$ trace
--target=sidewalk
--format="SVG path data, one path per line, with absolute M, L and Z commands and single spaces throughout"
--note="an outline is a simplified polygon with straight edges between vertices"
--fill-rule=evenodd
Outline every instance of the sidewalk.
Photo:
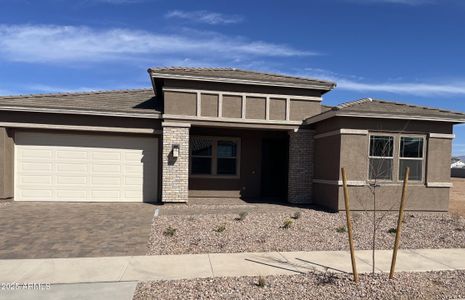
M 351 272 L 350 255 L 348 251 L 316 251 L 312 252 L 279 252 L 257 253 L 228 253 L 185 255 L 138 256 L 122 257 L 78 258 L 48 259 L 0 260 L 0 282 L 9 283 L 13 282 L 22 283 L 46 283 L 55 284 L 76 283 L 119 282 L 186 279 L 214 277 L 221 277 L 292 274 L 304 273 L 313 269 L 320 270 L 330 270 L 342 272 Z M 409 271 L 415 272 L 465 269 L 465 249 L 411 249 L 413 250 L 399 250 L 396 272 Z M 376 265 L 377 271 L 389 272 L 392 251 L 379 249 L 376 253 Z M 371 272 L 371 251 L 367 250 L 356 251 L 358 272 Z

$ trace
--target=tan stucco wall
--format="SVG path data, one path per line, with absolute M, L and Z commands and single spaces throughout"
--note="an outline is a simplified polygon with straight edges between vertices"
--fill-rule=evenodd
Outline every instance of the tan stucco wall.
M 206 90 L 231 92 L 258 93 L 268 94 L 289 95 L 305 96 L 320 97 L 323 92 L 316 90 L 295 88 L 283 87 L 262 86 L 252 85 L 239 84 L 206 82 L 196 81 L 181 80 L 165 79 L 164 82 L 164 86 L 168 88 L 174 88 L 193 89 Z
M 368 174 L 368 146 L 369 140 L 368 136 L 364 135 L 339 135 L 341 141 L 340 164 L 340 168 L 344 167 L 346 171 L 347 177 L 351 180 L 367 180 Z M 340 171 L 338 169 L 338 174 Z
M 431 138 L 431 136 L 428 140 L 427 172 L 427 180 L 430 182 L 449 182 L 451 173 L 450 168 L 451 161 L 452 143 L 452 139 Z
M 315 162 L 314 167 L 314 179 L 332 180 L 336 180 L 339 178 L 340 158 L 340 143 L 341 141 L 340 136 L 336 135 L 328 137 L 319 139 L 315 139 L 314 146 L 314 158 Z
M 342 129 L 360 129 L 367 130 L 371 133 L 387 133 L 395 137 L 393 173 L 393 181 L 382 183 L 377 193 L 381 209 L 390 209 L 394 203 L 394 209 L 398 208 L 397 203 L 400 199 L 401 182 L 398 178 L 399 173 L 398 154 L 399 139 L 401 135 L 416 135 L 425 137 L 426 156 L 424 162 L 424 176 L 422 182 L 411 182 L 410 187 L 408 209 L 416 210 L 447 211 L 449 198 L 449 187 L 427 187 L 427 182 L 444 183 L 450 182 L 450 171 L 451 139 L 439 138 L 430 138 L 428 133 L 452 134 L 452 124 L 439 122 L 393 120 L 377 120 L 361 118 L 334 118 L 312 126 L 318 134 L 332 132 Z M 342 186 L 338 186 L 338 181 L 342 180 L 339 169 L 344 166 L 349 181 L 365 182 L 368 178 L 368 153 L 369 135 L 351 134 L 337 134 L 319 138 L 315 140 L 315 179 L 327 180 L 327 183 L 314 183 L 314 202 L 334 210 L 344 209 Z M 367 186 L 350 186 L 352 209 L 372 209 L 372 195 Z
M 5 128 L 0 127 L 0 199 L 5 199 L 13 197 L 14 187 L 14 144 L 11 130 L 8 130 Z
M 241 118 L 242 116 L 242 97 L 240 96 L 228 95 L 224 95 L 223 98 L 222 109 L 222 113 L 223 117 L 230 118 Z
M 218 105 L 219 97 L 218 95 L 210 94 L 201 94 L 201 114 L 202 116 L 213 117 L 217 117 L 218 115 Z
M 431 132 L 448 134 L 452 133 L 452 124 L 444 122 L 420 121 L 399 120 L 381 119 L 360 118 L 346 117 L 335 117 L 310 126 L 311 128 L 315 128 L 317 134 L 331 131 L 343 128 L 356 129 L 362 129 L 380 131 L 391 131 L 398 132 L 400 131 L 420 133 L 427 133 Z
M 246 118 L 251 119 L 258 119 L 265 120 L 266 116 L 266 98 L 262 97 L 247 97 L 246 106 Z
M 291 99 L 290 102 L 290 120 L 294 120 L 298 121 L 303 120 L 307 118 L 321 113 L 321 103 L 318 101 L 311 101 Z
M 408 196 L 406 205 L 406 209 L 410 210 L 433 211 L 448 211 L 449 188 L 429 188 L 422 185 L 412 185 L 408 187 Z M 382 186 L 377 188 L 376 195 L 377 210 L 398 210 L 400 202 L 402 190 L 402 186 L 400 184 L 396 186 Z M 356 210 L 373 210 L 373 195 L 368 187 L 349 187 L 350 205 L 351 209 Z M 339 186 L 338 193 L 339 198 L 338 205 L 338 210 L 345 210 L 343 194 L 343 188 Z
M 0 122 L 29 123 L 29 124 L 56 125 L 61 125 L 101 127 L 126 128 L 146 129 L 161 130 L 161 120 L 157 119 L 128 118 L 124 117 L 98 116 L 79 115 L 67 114 L 42 113 L 22 112 L 16 112 L 0 111 Z
M 286 99 L 276 98 L 270 98 L 270 110 L 269 115 L 271 120 L 285 120 L 286 118 Z
M 166 91 L 164 94 L 164 113 L 169 114 L 175 114 L 182 115 L 195 116 L 197 111 L 197 93 L 177 92 Z

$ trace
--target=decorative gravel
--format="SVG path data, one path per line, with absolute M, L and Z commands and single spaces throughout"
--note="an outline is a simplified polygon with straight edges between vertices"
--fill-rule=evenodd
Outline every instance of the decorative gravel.
M 264 213 L 251 212 L 241 221 L 235 219 L 239 216 L 230 214 L 162 216 L 155 217 L 149 242 L 149 255 L 171 254 L 237 252 L 294 251 L 333 250 L 348 250 L 347 232 L 345 232 L 345 213 L 333 213 L 311 210 L 301 210 L 301 216 L 297 219 L 291 219 L 292 212 L 287 211 Z M 452 216 L 446 213 L 417 213 L 407 212 L 404 219 L 401 242 L 401 248 L 465 248 L 465 219 L 458 216 Z M 355 245 L 357 249 L 372 249 L 372 217 L 371 212 L 353 213 L 354 233 Z M 395 233 L 387 232 L 392 228 L 396 227 L 397 213 L 389 213 L 379 212 L 380 216 L 385 215 L 378 228 L 376 249 L 392 249 Z M 288 229 L 283 228 L 286 221 L 293 222 Z
M 264 281 L 264 287 L 258 286 L 259 277 L 221 278 L 151 282 L 139 283 L 133 299 L 456 299 L 465 297 L 465 271 L 444 271 L 442 272 L 410 273 L 397 273 L 394 280 L 389 280 L 386 274 L 360 275 L 360 284 L 356 285 L 352 280 L 351 275 L 346 274 L 310 273 L 303 275 L 287 275 L 263 277 Z

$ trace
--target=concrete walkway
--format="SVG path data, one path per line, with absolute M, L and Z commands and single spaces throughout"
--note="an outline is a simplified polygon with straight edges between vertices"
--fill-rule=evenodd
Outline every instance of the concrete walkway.
M 244 276 L 294 274 L 304 273 L 314 269 L 319 270 L 330 270 L 342 272 L 351 272 L 350 255 L 348 251 L 315 251 L 313 252 L 280 252 L 258 253 L 230 253 L 183 255 L 140 256 L 118 257 L 46 259 L 0 260 L 0 282 L 35 283 L 48 283 L 53 284 L 76 283 L 119 282 L 184 279 L 229 276 Z M 465 249 L 421 249 L 417 250 L 400 250 L 397 261 L 397 271 L 411 271 L 415 272 L 465 269 Z M 356 251 L 358 272 L 371 272 L 371 251 Z M 377 258 L 377 271 L 389 272 L 392 251 L 387 250 L 381 250 L 376 252 Z

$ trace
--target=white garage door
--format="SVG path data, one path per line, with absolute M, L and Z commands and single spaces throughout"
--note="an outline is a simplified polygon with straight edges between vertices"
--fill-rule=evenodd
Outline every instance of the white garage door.
M 75 134 L 52 132 L 34 132 L 18 131 L 15 135 L 15 200 L 20 201 L 94 201 L 117 202 L 152 202 L 157 200 L 158 166 L 158 140 L 154 137 L 143 137 L 139 136 Z

